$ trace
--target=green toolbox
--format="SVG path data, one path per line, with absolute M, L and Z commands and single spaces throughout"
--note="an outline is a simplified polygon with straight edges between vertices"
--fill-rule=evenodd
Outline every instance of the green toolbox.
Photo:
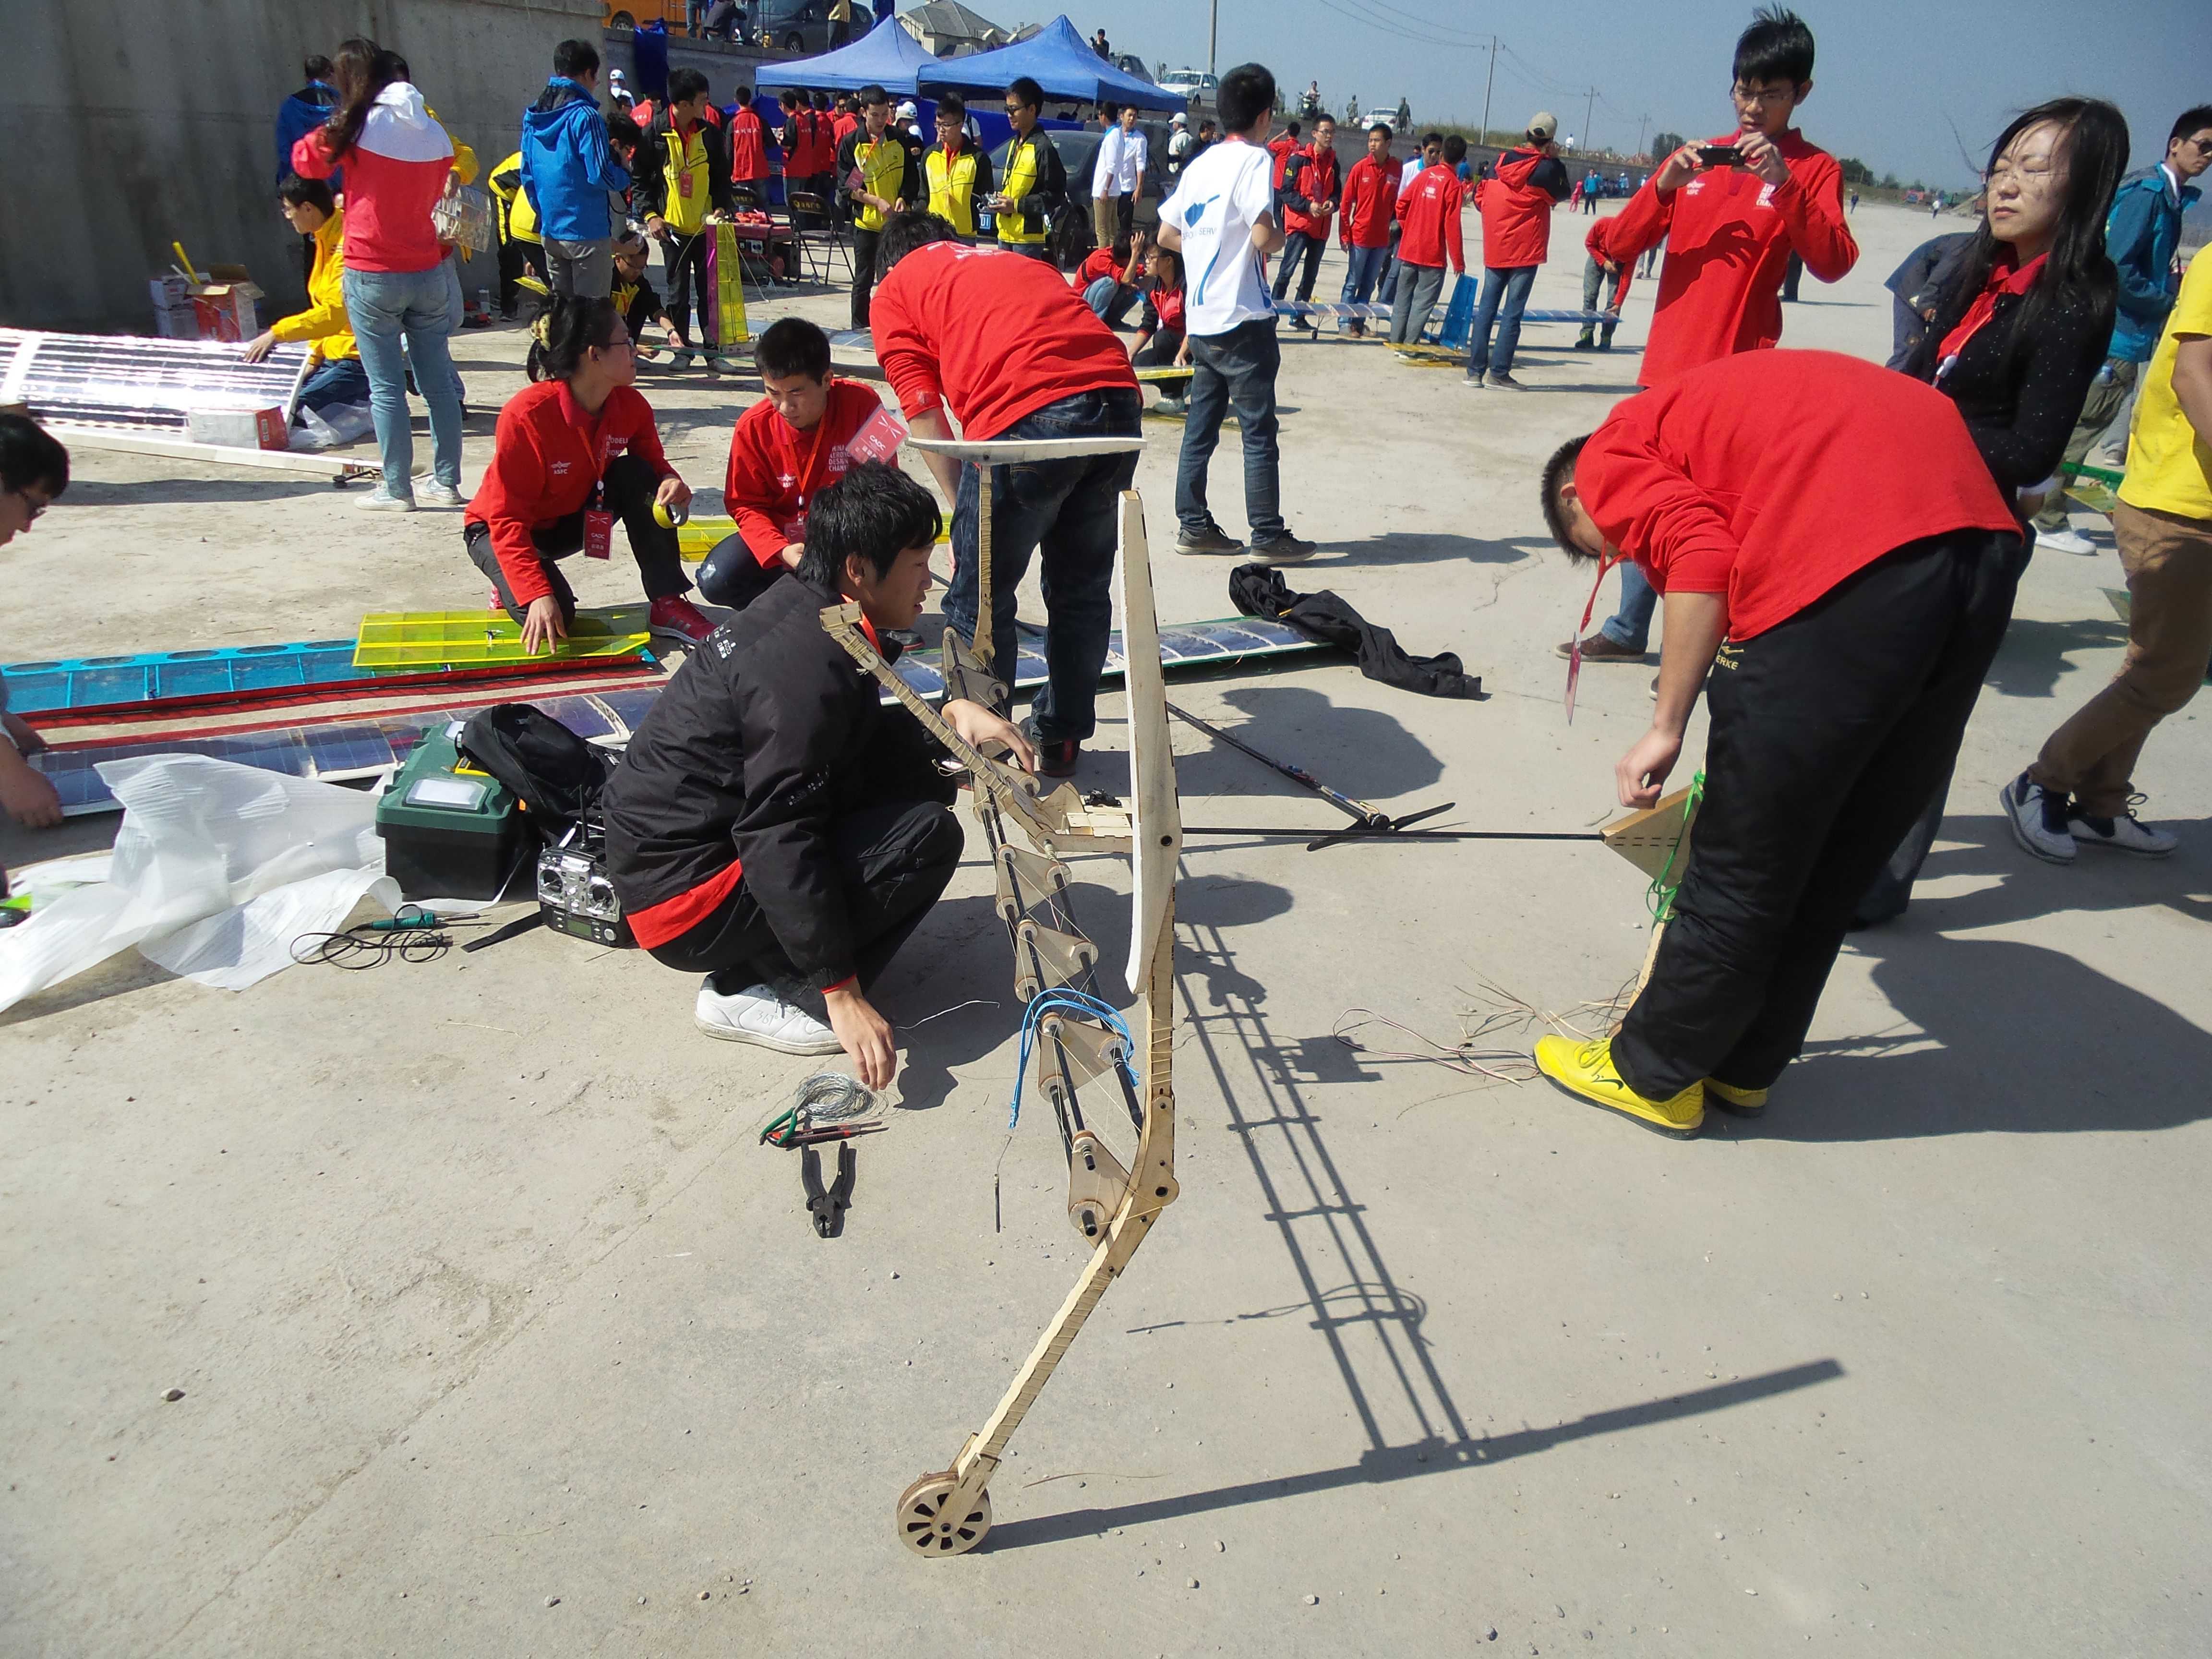
M 439 898 L 493 899 L 499 896 L 535 836 L 516 798 L 495 779 L 469 764 L 457 750 L 463 723 L 457 720 L 425 730 L 376 807 L 376 827 L 386 845 L 386 868 L 409 900 Z

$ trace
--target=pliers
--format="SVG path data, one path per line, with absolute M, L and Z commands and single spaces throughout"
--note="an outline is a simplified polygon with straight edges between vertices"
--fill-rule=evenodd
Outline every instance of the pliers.
M 838 1237 L 842 1232 L 845 1213 L 849 1206 L 854 1188 L 857 1165 L 856 1151 L 848 1140 L 839 1145 L 837 1177 L 826 1191 L 823 1186 L 820 1155 L 812 1145 L 802 1147 L 802 1178 L 809 1211 L 818 1236 L 825 1239 Z

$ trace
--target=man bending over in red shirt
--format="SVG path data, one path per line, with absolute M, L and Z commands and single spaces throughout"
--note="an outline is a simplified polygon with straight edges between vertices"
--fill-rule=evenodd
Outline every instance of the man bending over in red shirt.
M 701 594 L 711 603 L 741 610 L 800 561 L 809 507 L 821 490 L 844 475 L 852 462 L 851 442 L 883 406 L 872 387 L 830 374 L 831 352 L 827 335 L 812 322 L 787 316 L 770 325 L 756 342 L 754 356 L 767 396 L 741 416 L 732 434 L 724 491 L 726 508 L 737 520 L 738 532 L 714 548 L 697 574 Z
M 1540 1039 L 1534 1057 L 1545 1074 L 1591 1100 L 1676 1136 L 1697 1133 L 1706 1106 L 1754 1113 L 1802 1044 L 1856 903 L 1948 771 L 2007 623 L 2025 552 L 2018 526 L 1951 399 L 1924 384 L 1858 359 L 1817 352 L 1755 352 L 1712 362 L 1621 404 L 1595 434 L 1565 444 L 1546 465 L 1541 494 L 1548 526 L 1571 556 L 1590 561 L 1632 560 L 1668 599 L 1653 724 L 1615 768 L 1621 803 L 1650 807 L 1676 763 L 1700 686 L 1710 705 L 1705 784 L 1684 877 L 1648 981 L 1611 1040 Z
M 916 437 L 949 437 L 948 409 L 968 441 L 1138 436 L 1143 405 L 1134 373 L 1119 340 L 1049 264 L 965 246 L 949 221 L 912 210 L 888 217 L 878 252 L 883 275 L 871 314 L 878 356 Z M 1044 775 L 1063 778 L 1074 771 L 1080 744 L 1094 731 L 1096 690 L 1108 647 L 1120 495 L 1133 482 L 1136 454 L 1127 452 L 994 469 L 992 647 L 1011 669 L 1016 637 L 1016 591 L 1033 555 L 1042 551 L 1049 681 L 1034 697 L 1029 728 Z M 955 568 L 944 607 L 948 621 L 972 641 L 979 610 L 977 472 L 929 454 L 931 472 L 955 505 L 952 535 Z

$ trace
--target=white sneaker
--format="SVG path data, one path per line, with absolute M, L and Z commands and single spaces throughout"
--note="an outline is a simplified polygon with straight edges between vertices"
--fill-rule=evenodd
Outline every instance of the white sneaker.
M 2001 789 L 2000 800 L 2016 842 L 2033 856 L 2053 864 L 2069 865 L 2075 860 L 2076 842 L 2068 829 L 2067 798 L 2033 782 L 2025 771 Z
M 704 1034 L 722 1040 L 747 1042 L 795 1055 L 825 1055 L 842 1052 L 842 1044 L 831 1028 L 801 1009 L 782 1003 L 767 984 L 757 984 L 733 995 L 716 992 L 711 975 L 702 981 L 695 1006 L 695 1025 Z
M 2179 840 L 2172 833 L 2146 826 L 2130 811 L 2107 819 L 2090 817 L 2077 811 L 2070 811 L 2067 820 L 2069 833 L 2078 844 L 2102 847 L 2151 858 L 2163 858 L 2177 848 Z
M 2037 547 L 2055 552 L 2081 556 L 2094 555 L 2097 550 L 2096 545 L 2083 536 L 2069 528 L 2057 530 L 2038 529 L 2035 538 Z
M 411 498 L 392 495 L 380 487 L 372 490 L 356 503 L 357 509 L 370 512 L 414 512 L 416 506 Z
M 418 507 L 435 509 L 461 507 L 466 505 L 466 500 L 456 487 L 441 483 L 433 479 L 422 480 L 416 491 L 416 499 Z

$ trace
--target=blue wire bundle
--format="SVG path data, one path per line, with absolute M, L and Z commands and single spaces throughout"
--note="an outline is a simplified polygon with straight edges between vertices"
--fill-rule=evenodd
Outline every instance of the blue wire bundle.
M 1009 1123 L 1010 1131 L 1018 1126 L 1023 1091 L 1030 1066 L 1030 1055 L 1043 1016 L 1054 1012 L 1079 1015 L 1100 1021 L 1122 1041 L 1133 1079 L 1136 1076 L 1133 1058 L 1137 1048 L 1121 1013 L 1110 1005 L 1087 993 L 1060 988 L 1042 991 L 1029 1002 L 1023 1020 L 1017 1081 L 1012 1097 Z

